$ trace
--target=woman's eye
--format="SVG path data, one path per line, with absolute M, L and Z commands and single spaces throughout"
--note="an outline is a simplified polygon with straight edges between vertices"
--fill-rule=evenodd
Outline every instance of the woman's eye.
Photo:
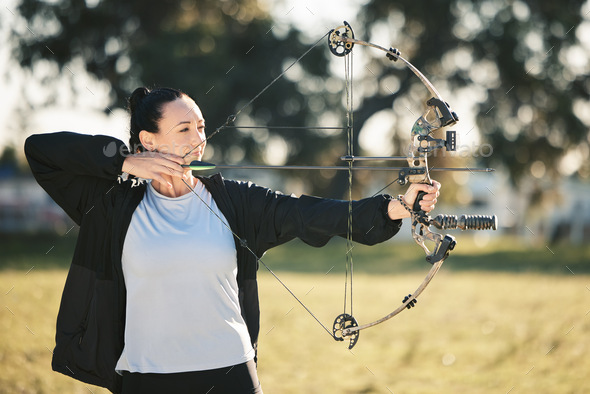
M 184 128 L 180 131 L 183 132 L 188 132 L 189 130 L 189 128 L 187 127 L 185 128 Z

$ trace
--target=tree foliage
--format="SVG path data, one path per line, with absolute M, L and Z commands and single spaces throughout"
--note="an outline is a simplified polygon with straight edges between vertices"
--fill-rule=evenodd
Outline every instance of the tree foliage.
M 589 48 L 582 45 L 581 37 L 590 30 L 589 6 L 574 0 L 559 2 L 540 0 L 517 1 L 491 0 L 476 2 L 461 0 L 449 2 L 430 2 L 427 7 L 412 1 L 393 2 L 385 0 L 372 0 L 362 11 L 363 28 L 367 32 L 376 31 L 376 27 L 381 27 L 409 50 L 411 61 L 452 92 L 466 86 L 476 94 L 477 125 L 485 141 L 493 147 L 493 154 L 484 159 L 485 164 L 507 170 L 515 184 L 525 176 L 548 179 L 576 173 L 584 178 L 590 177 L 589 155 L 590 137 L 588 116 L 585 124 L 580 117 L 581 112 L 590 110 L 588 72 Z M 366 97 L 359 109 L 359 122 L 379 110 L 389 108 L 401 95 L 395 93 Z M 375 78 L 384 80 L 393 70 L 384 67 Z M 575 163 L 563 159 L 568 156 L 576 158 Z M 454 95 L 446 99 L 453 101 Z
M 326 92 L 323 86 L 327 72 L 329 54 L 324 50 L 311 51 L 297 66 L 304 77 L 282 77 L 267 91 L 248 105 L 249 100 L 256 95 L 297 57 L 308 49 L 295 29 L 273 35 L 274 25 L 267 12 L 255 0 L 241 1 L 204 1 L 170 0 L 157 2 L 104 0 L 92 5 L 82 0 L 64 0 L 53 2 L 23 0 L 18 8 L 29 27 L 28 31 L 14 35 L 18 41 L 16 54 L 23 68 L 33 69 L 38 62 L 47 61 L 58 65 L 62 75 L 77 78 L 68 66 L 75 61 L 82 61 L 87 72 L 110 85 L 110 103 L 105 112 L 113 107 L 126 107 L 126 99 L 137 86 L 169 86 L 179 88 L 194 97 L 204 113 L 210 134 L 225 123 L 228 116 L 243 108 L 235 124 L 267 126 L 287 125 L 292 126 L 317 125 L 327 108 L 334 108 L 333 112 L 338 112 L 340 96 Z M 247 160 L 264 163 L 273 154 L 287 163 L 310 163 L 322 157 L 320 152 L 336 138 L 312 131 L 281 131 L 266 129 L 240 131 L 228 129 L 211 139 L 208 150 L 216 153 L 211 160 L 224 164 Z
M 477 110 L 476 123 L 484 141 L 493 146 L 493 154 L 482 159 L 485 164 L 507 170 L 515 184 L 532 175 L 538 179 L 573 174 L 589 178 L 589 121 L 580 115 L 589 108 L 588 48 L 581 45 L 581 35 L 589 30 L 588 7 L 575 0 L 556 2 L 548 0 L 505 0 L 430 2 L 372 0 L 361 8 L 356 20 L 350 20 L 359 38 L 380 43 L 395 42 L 406 57 L 446 92 L 469 92 Z M 204 110 L 211 132 L 285 69 L 290 61 L 309 48 L 309 37 L 321 38 L 325 30 L 302 33 L 292 29 L 275 35 L 273 20 L 257 1 L 169 0 L 155 2 L 103 0 L 96 3 L 80 0 L 39 1 L 23 0 L 18 9 L 36 35 L 19 35 L 17 56 L 23 67 L 30 68 L 43 59 L 57 64 L 63 71 L 74 59 L 81 59 L 89 73 L 111 85 L 111 105 L 125 107 L 124 99 L 138 85 L 176 86 L 190 93 Z M 298 67 L 244 109 L 237 124 L 305 126 L 343 117 L 341 92 L 326 87 L 336 79 L 329 71 L 329 54 L 323 44 L 304 58 Z M 406 70 L 394 66 L 377 51 L 366 51 L 356 88 L 355 130 L 360 130 L 375 113 L 388 110 L 398 122 L 391 126 L 392 153 L 402 153 L 410 131 L 396 126 L 419 110 L 426 97 L 419 81 Z M 268 161 L 269 150 L 283 151 L 287 164 L 334 164 L 345 149 L 341 135 L 328 137 L 320 133 L 265 130 L 226 130 L 213 140 L 217 162 Z M 315 184 L 315 191 L 325 194 L 345 182 L 338 175 L 325 173 L 298 175 Z M 354 143 L 356 153 L 361 153 L 357 133 Z M 445 95 L 452 105 L 458 94 Z

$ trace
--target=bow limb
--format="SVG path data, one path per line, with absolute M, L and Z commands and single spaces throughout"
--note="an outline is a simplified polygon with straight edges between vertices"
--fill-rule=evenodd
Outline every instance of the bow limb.
M 395 60 L 400 60 L 420 79 L 432 95 L 433 96 L 440 100 L 443 99 L 438 91 L 425 75 L 420 72 L 413 64 L 403 57 L 401 56 L 400 52 L 393 48 L 387 49 L 381 46 L 371 43 L 351 38 L 344 38 L 343 41 L 364 46 L 375 48 L 384 51 L 388 56 L 388 58 Z
M 409 296 L 405 300 L 402 304 L 392 312 L 385 316 L 373 322 L 343 329 L 341 334 L 344 336 L 349 336 L 358 331 L 375 326 L 376 325 L 384 322 L 394 317 L 408 307 L 425 289 L 440 269 L 448 254 L 447 254 L 434 263 L 425 278 L 415 291 Z M 445 236 L 448 237 L 448 242 L 454 242 L 454 238 L 450 236 Z
M 400 60 L 420 79 L 434 97 L 442 101 L 442 98 L 437 90 L 431 82 L 411 63 L 402 56 L 398 50 L 393 48 L 387 49 L 379 45 L 361 40 L 355 39 L 350 25 L 346 21 L 343 25 L 331 30 L 329 38 L 331 51 L 338 56 L 343 56 L 349 53 L 355 44 L 374 48 L 385 52 L 388 58 L 395 61 Z M 342 46 L 341 52 L 337 53 L 335 49 Z M 340 31 L 344 28 L 344 32 Z

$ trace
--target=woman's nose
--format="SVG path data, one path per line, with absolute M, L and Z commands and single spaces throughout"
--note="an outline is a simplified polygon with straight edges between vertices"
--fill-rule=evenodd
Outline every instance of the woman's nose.
M 200 131 L 196 130 L 192 133 L 191 134 L 191 143 L 195 146 L 202 143 L 205 139 L 205 138 L 204 134 L 198 132 Z

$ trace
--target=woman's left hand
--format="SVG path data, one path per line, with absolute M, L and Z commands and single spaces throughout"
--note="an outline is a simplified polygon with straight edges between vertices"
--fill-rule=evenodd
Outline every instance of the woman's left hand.
M 439 191 L 441 187 L 440 183 L 432 179 L 432 185 L 422 184 L 411 184 L 408 189 L 403 198 L 405 203 L 411 208 L 412 208 L 417 197 L 419 192 L 422 191 L 426 192 L 419 204 L 422 210 L 426 212 L 429 212 L 433 210 L 437 201 L 437 197 L 440 195 Z
M 403 197 L 404 203 L 411 208 L 412 208 L 419 192 L 423 191 L 427 193 L 423 197 L 419 204 L 422 210 L 429 212 L 433 210 L 437 202 L 437 198 L 440 194 L 439 191 L 442 185 L 438 182 L 432 179 L 432 185 L 424 184 L 411 184 Z M 388 211 L 388 216 L 393 220 L 401 219 L 410 216 L 409 212 L 404 208 L 400 202 L 396 200 L 392 200 L 389 204 Z

